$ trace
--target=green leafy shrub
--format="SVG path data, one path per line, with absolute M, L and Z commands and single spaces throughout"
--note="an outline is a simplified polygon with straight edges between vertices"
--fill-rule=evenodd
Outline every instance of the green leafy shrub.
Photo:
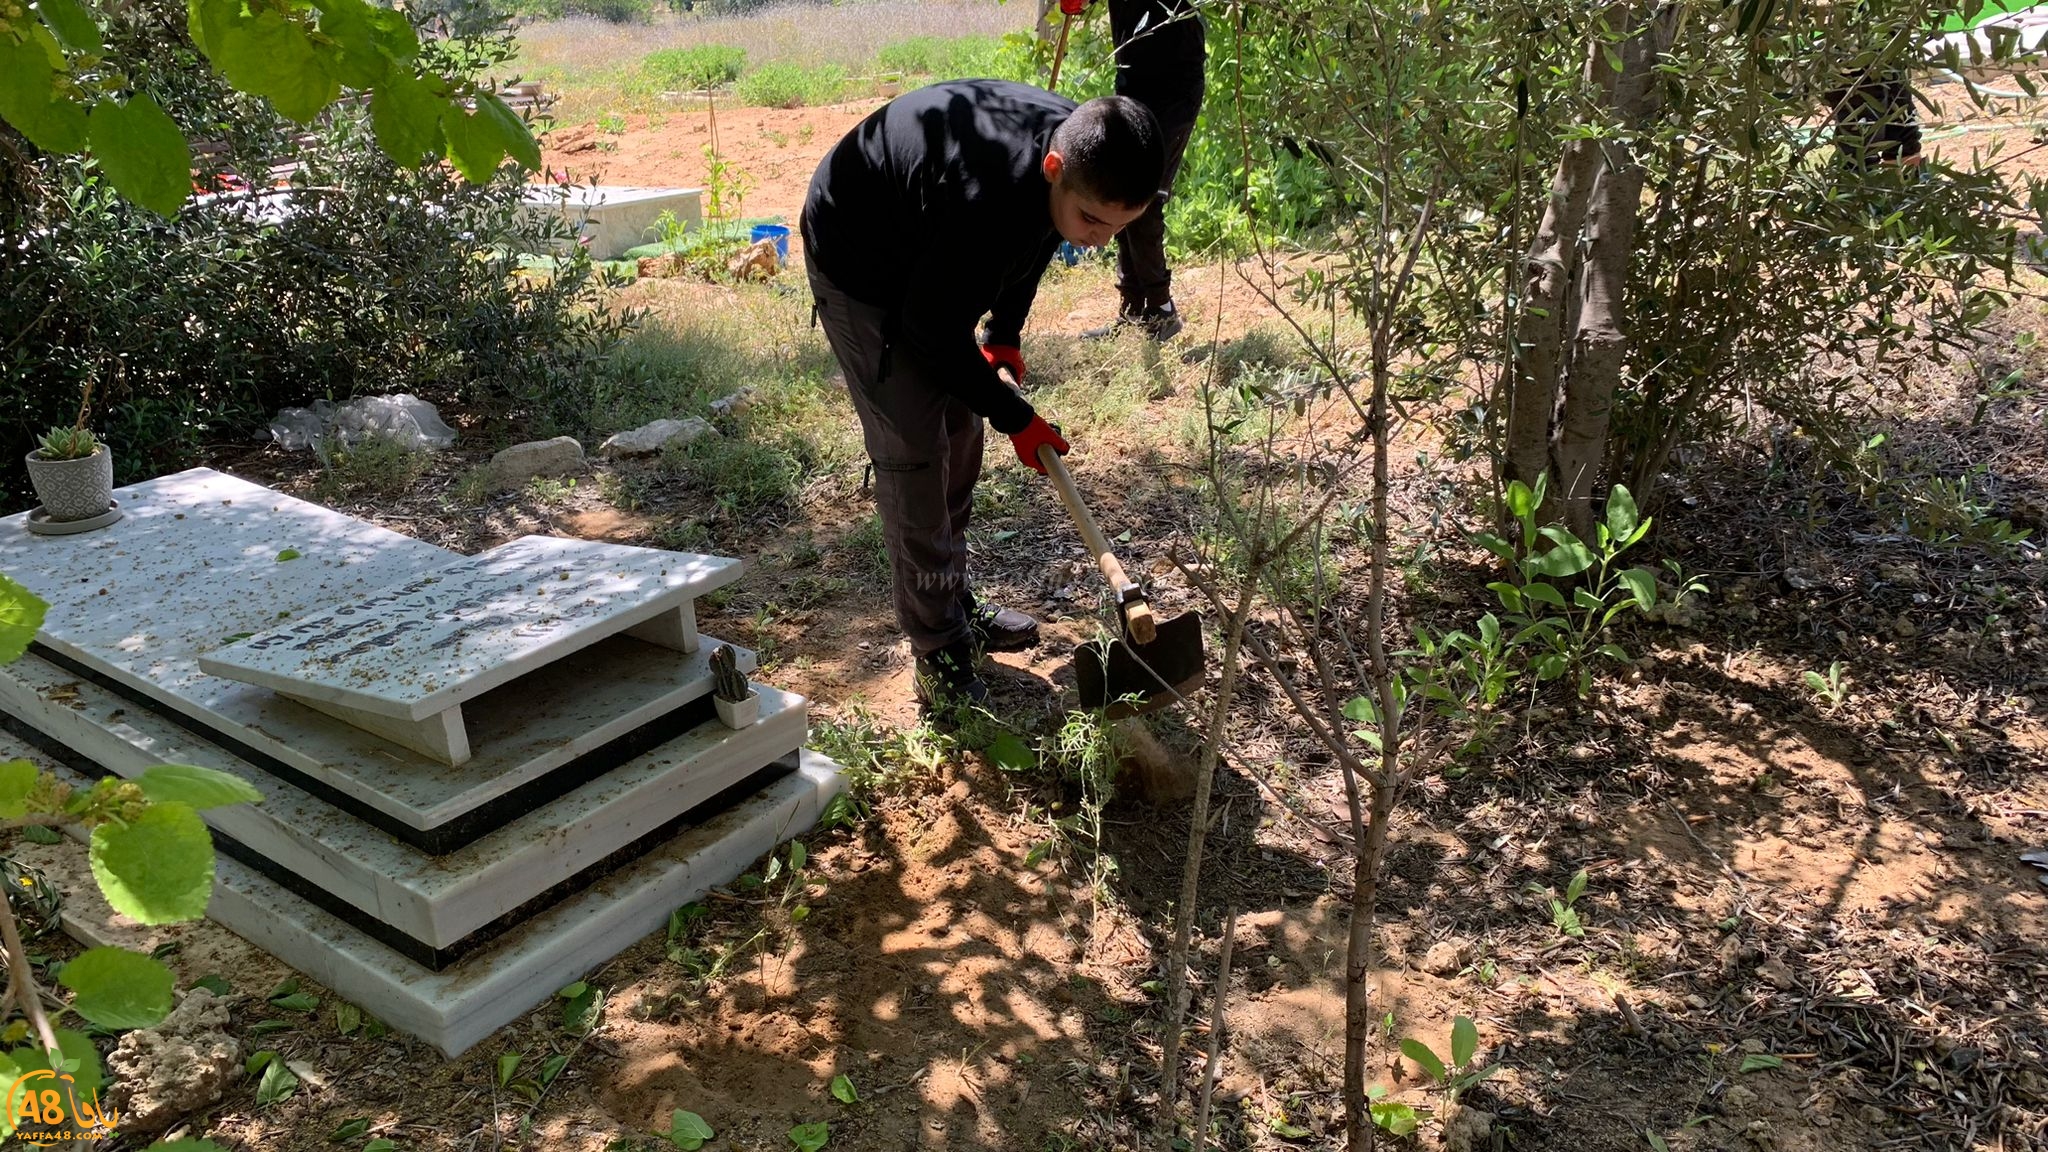
M 665 49 L 650 53 L 641 59 L 640 70 L 648 80 L 661 87 L 676 90 L 699 89 L 723 86 L 737 79 L 744 68 L 746 53 L 743 48 L 714 44 L 704 44 L 679 48 Z
M 997 37 L 973 36 L 952 38 L 933 36 L 919 36 L 885 45 L 877 54 L 877 66 L 882 71 L 931 78 L 937 80 L 978 77 L 1004 77 L 1003 41 Z
M 848 88 L 846 70 L 836 65 L 803 66 L 795 63 L 777 61 L 765 64 L 739 78 L 735 90 L 741 102 L 748 105 L 778 108 L 791 108 L 829 104 L 844 97 Z
M 0 762 L 0 818 L 45 829 L 69 825 L 90 833 L 90 871 L 112 909 L 149 926 L 203 918 L 213 887 L 215 859 L 210 833 L 198 810 L 262 801 L 261 793 L 239 778 L 208 768 L 160 764 L 133 780 L 108 776 L 80 790 L 24 759 Z M 19 1100 L 22 1081 L 41 1071 L 61 1074 L 83 1092 L 96 1092 L 105 1078 L 89 1029 L 104 1032 L 156 1027 L 174 1007 L 174 976 L 158 958 L 116 947 L 88 949 L 64 965 L 54 981 L 73 992 L 70 1001 L 17 1016 L 13 1002 L 0 1011 L 0 1026 L 23 1044 L 0 1054 L 0 1097 Z M 0 664 L 19 659 L 41 626 L 49 606 L 23 586 L 0 576 Z M 44 1003 L 34 958 L 13 947 L 2 947 L 13 1001 L 34 1006 Z M 0 1109 L 0 1141 L 17 1134 L 33 1136 L 64 1125 L 32 1110 Z M 1 938 L 19 940 L 11 900 L 0 899 Z M 74 1015 L 78 1029 L 61 1027 Z
M 1658 605 L 1658 576 L 1646 567 L 1619 568 L 1618 558 L 1648 535 L 1652 519 L 1640 515 L 1628 488 L 1616 484 L 1608 494 L 1604 519 L 1596 523 L 1591 544 L 1561 526 L 1541 524 L 1537 516 L 1544 500 L 1547 478 L 1540 476 L 1534 488 L 1512 480 L 1505 491 L 1506 509 L 1521 531 L 1518 543 L 1487 532 L 1473 538 L 1511 568 L 1520 582 L 1496 581 L 1487 585 L 1502 600 L 1513 635 L 1507 647 L 1525 647 L 1530 654 L 1530 667 L 1539 682 L 1566 677 L 1581 698 L 1591 690 L 1593 656 L 1625 663 L 1628 653 L 1606 638 L 1610 626 L 1620 614 L 1646 614 Z M 1674 570 L 1680 584 L 1673 601 L 1680 601 L 1705 588 Z

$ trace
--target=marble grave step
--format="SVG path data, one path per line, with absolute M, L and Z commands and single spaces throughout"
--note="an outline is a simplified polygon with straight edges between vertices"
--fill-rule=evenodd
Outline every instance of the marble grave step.
M 532 915 L 485 946 L 443 970 L 430 970 L 384 946 L 353 926 L 231 858 L 221 858 L 208 916 L 392 1026 L 416 1036 L 452 1059 L 555 995 L 556 990 L 580 978 L 664 925 L 672 910 L 735 878 L 755 859 L 814 825 L 832 797 L 845 789 L 841 767 L 807 748 L 800 753 L 797 767 L 582 891 Z M 59 764 L 52 769 L 77 787 L 90 781 Z
M 223 748 L 93 683 L 81 682 L 47 660 L 31 655 L 0 669 L 0 708 L 44 736 L 46 751 L 82 770 L 133 777 L 160 763 L 188 763 L 225 771 L 246 780 L 266 797 L 262 804 L 225 807 L 202 813 L 227 852 L 332 913 L 358 918 L 358 928 L 428 968 L 441 967 L 487 940 L 520 909 L 580 882 L 674 832 L 693 812 L 792 755 L 806 735 L 807 700 L 759 683 L 760 718 L 737 732 L 713 718 L 697 723 L 451 853 L 435 856 L 391 837 Z

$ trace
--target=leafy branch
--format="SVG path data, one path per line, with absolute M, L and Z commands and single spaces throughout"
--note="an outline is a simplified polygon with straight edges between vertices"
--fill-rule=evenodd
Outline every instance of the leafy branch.
M 373 133 L 380 148 L 402 167 L 417 167 L 444 157 L 470 182 L 486 182 L 508 156 L 528 170 L 540 167 L 539 148 L 519 115 L 490 90 L 422 65 L 420 39 L 405 13 L 356 0 L 187 0 L 187 28 L 194 44 L 234 90 L 266 99 L 281 115 L 309 125 L 349 90 L 367 94 Z M 0 9 L 0 118 L 45 153 L 92 153 L 108 180 L 124 197 L 166 217 L 175 214 L 191 193 L 191 153 L 182 131 L 135 77 L 104 55 L 106 47 L 97 19 L 76 0 L 12 0 Z

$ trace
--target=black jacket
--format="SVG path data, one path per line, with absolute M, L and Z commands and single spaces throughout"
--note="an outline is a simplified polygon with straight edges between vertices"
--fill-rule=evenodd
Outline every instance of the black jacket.
M 1029 85 L 993 80 L 964 80 L 928 86 L 895 99 L 855 127 L 822 161 L 811 183 L 800 221 L 806 257 L 815 271 L 851 297 L 888 311 L 890 354 L 915 356 L 944 386 L 1004 434 L 1014 434 L 1030 422 L 1034 410 L 988 366 L 975 343 L 975 324 L 987 312 L 989 343 L 1016 345 L 1044 270 L 1060 241 L 1049 216 L 1049 185 L 1040 169 L 1052 132 L 1076 107 L 1073 102 Z

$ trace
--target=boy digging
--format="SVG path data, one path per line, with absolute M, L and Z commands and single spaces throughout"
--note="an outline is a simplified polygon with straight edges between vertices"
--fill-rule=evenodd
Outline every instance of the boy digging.
M 1098 247 L 1146 211 L 1158 193 L 1166 156 L 1157 121 L 1141 104 L 1119 96 L 1080 105 L 1027 85 L 991 79 L 935 84 L 893 100 L 854 128 L 822 161 L 810 185 L 800 224 L 815 312 L 846 378 L 874 470 L 876 497 L 891 565 L 895 613 L 916 657 L 915 692 L 924 704 L 980 703 L 987 695 L 975 667 L 981 652 L 1021 650 L 1038 643 L 1038 624 L 1031 616 L 978 601 L 966 581 L 966 532 L 983 454 L 983 419 L 1011 438 L 1019 459 L 1036 470 L 1041 445 L 1065 455 L 1070 446 L 996 370 L 1001 367 L 1023 380 L 1020 334 L 1044 270 L 1061 239 Z M 988 314 L 986 343 L 977 348 L 974 328 Z

